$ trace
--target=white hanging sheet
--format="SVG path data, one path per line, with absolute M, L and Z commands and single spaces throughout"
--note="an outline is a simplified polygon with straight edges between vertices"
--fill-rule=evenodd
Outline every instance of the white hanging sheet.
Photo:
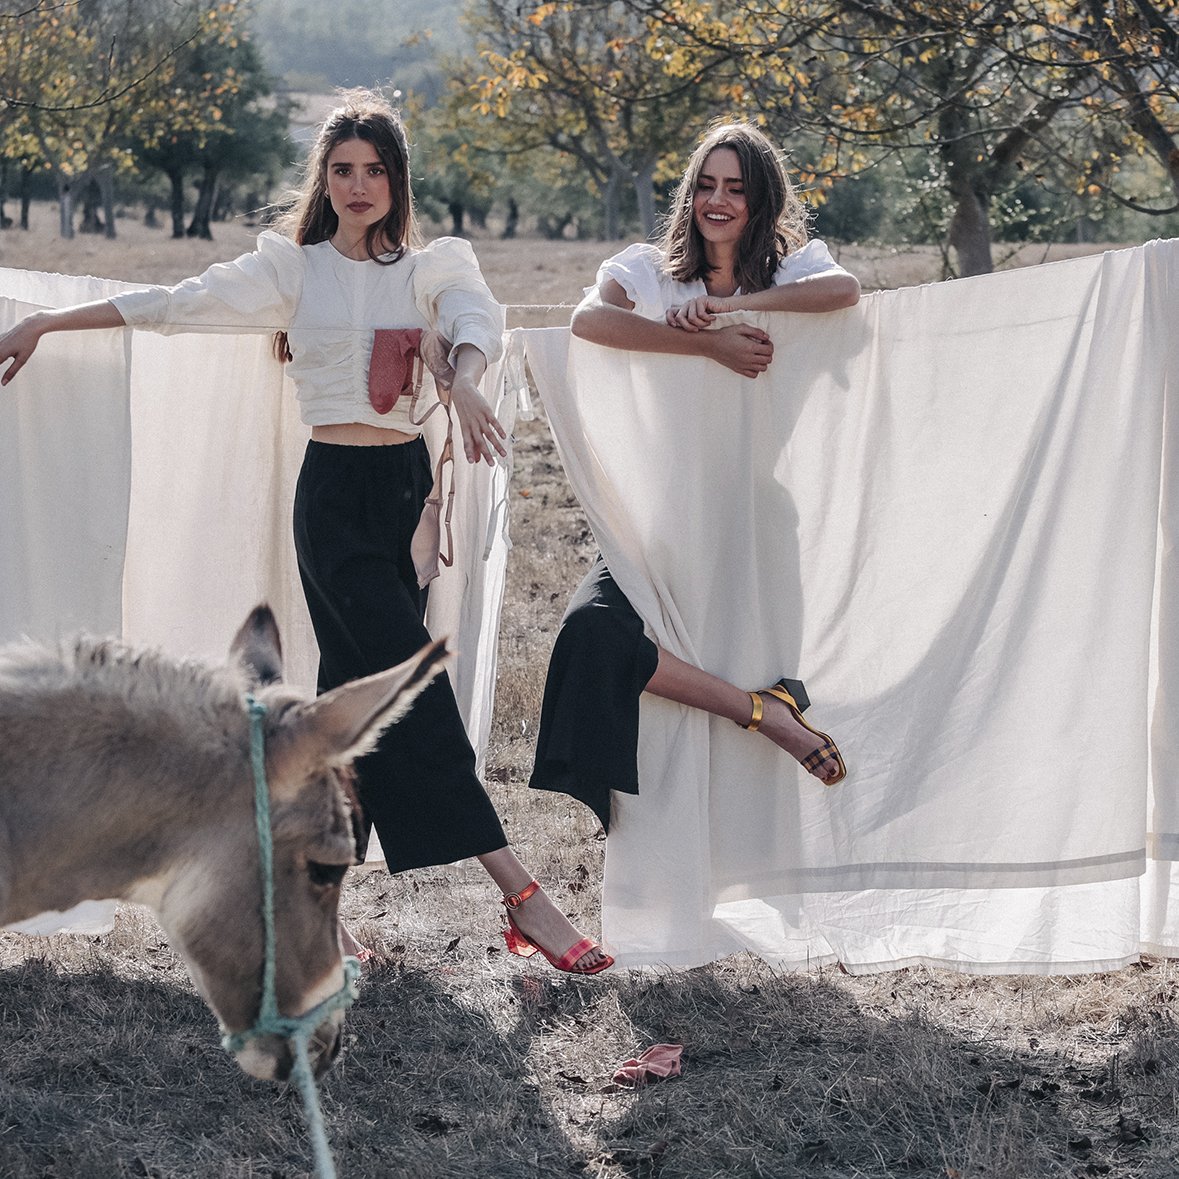
M 776 351 L 770 371 L 751 381 L 707 360 L 601 349 L 554 328 L 525 331 L 525 348 L 564 463 L 612 572 L 658 644 L 748 689 L 788 676 L 804 679 L 814 704 L 807 718 L 836 737 L 849 768 L 847 781 L 827 790 L 767 740 L 699 712 L 643 695 L 638 798 L 620 794 L 607 850 L 603 924 L 608 946 L 624 965 L 695 965 L 744 948 L 787 966 L 839 961 L 855 972 L 926 962 L 982 973 L 1115 969 L 1144 952 L 1179 954 L 1179 498 L 1178 349 L 1179 241 L 979 278 L 870 295 L 856 308 L 826 315 L 740 315 L 771 333 Z
M 178 654 L 222 662 L 233 634 L 253 605 L 267 600 L 280 620 L 287 679 L 314 692 L 318 656 L 298 581 L 290 524 L 294 487 L 309 431 L 300 423 L 294 394 L 263 335 L 160 335 L 129 330 L 50 334 L 0 398 L 0 643 L 27 635 L 47 642 L 79 631 L 117 635 Z M 509 541 L 504 510 L 510 462 L 472 467 L 460 455 L 455 471 L 455 563 L 431 583 L 427 624 L 434 635 L 449 635 L 459 654 L 448 670 L 481 767 L 491 723 L 498 629 Z M 0 270 L 0 331 L 38 307 L 68 306 L 136 289 L 133 285 L 89 278 Z M 483 384 L 508 433 L 514 424 L 515 396 L 504 392 L 501 365 L 494 365 Z M 435 454 L 446 426 L 439 411 L 428 419 L 427 440 Z

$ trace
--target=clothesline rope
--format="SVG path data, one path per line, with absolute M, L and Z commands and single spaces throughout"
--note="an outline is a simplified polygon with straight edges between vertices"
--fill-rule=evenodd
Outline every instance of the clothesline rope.
M 227 334 L 258 335 L 273 332 L 289 332 L 293 330 L 303 335 L 319 332 L 351 332 L 362 333 L 375 331 L 375 327 L 353 327 L 349 325 L 323 326 L 294 326 L 289 323 L 261 324 L 242 324 L 239 320 L 220 323 L 205 321 L 172 320 L 169 324 L 169 328 L 195 328 L 202 334 L 214 334 L 223 332 Z M 545 312 L 574 310 L 577 304 L 499 304 L 506 311 L 534 311 Z M 134 330 L 151 330 L 139 325 L 124 325 Z M 45 305 L 34 305 L 44 309 L 52 309 Z

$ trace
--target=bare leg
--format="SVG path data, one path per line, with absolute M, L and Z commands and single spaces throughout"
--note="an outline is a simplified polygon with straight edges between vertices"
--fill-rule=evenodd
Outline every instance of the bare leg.
M 583 937 L 541 889 L 513 911 L 513 918 L 527 938 L 559 955 Z M 520 892 L 534 879 L 509 846 L 478 857 L 479 861 L 504 895 Z M 580 957 L 575 965 L 578 970 L 585 970 L 602 961 L 607 956 L 596 946 Z
M 745 725 L 751 721 L 752 705 L 749 693 L 708 672 L 689 664 L 659 647 L 657 668 L 644 689 L 654 695 Z M 799 761 L 816 749 L 817 741 L 814 734 L 798 723 L 783 702 L 769 695 L 763 695 L 763 717 L 758 731 Z M 838 773 L 838 764 L 832 759 L 827 759 L 811 772 L 825 782 Z

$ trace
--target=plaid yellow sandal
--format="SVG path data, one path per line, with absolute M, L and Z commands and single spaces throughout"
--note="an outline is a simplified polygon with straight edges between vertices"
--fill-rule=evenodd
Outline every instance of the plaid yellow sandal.
M 846 767 L 837 745 L 829 735 L 811 726 L 801 715 L 810 704 L 809 698 L 801 681 L 783 678 L 771 687 L 749 692 L 752 703 L 752 714 L 750 722 L 740 726 L 749 731 L 758 732 L 763 715 L 763 694 L 773 696 L 785 704 L 797 722 L 824 742 L 805 757 L 799 760 L 804 769 L 810 774 L 826 760 L 834 760 L 839 769 L 832 779 L 818 779 L 828 786 L 835 786 L 847 776 Z

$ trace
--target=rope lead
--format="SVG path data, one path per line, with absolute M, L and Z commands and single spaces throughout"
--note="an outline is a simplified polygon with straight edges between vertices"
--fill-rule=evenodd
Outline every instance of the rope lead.
M 315 1030 L 330 1014 L 348 1007 L 357 997 L 361 964 L 353 957 L 343 958 L 344 982 L 340 990 L 300 1016 L 281 1016 L 278 1010 L 275 984 L 276 964 L 276 946 L 274 906 L 273 842 L 270 817 L 269 790 L 265 772 L 264 721 L 267 711 L 263 703 L 248 694 L 247 701 L 251 725 L 250 757 L 255 789 L 255 815 L 262 882 L 262 912 L 264 932 L 264 957 L 261 1000 L 257 1021 L 245 1031 L 224 1035 L 222 1046 L 231 1053 L 239 1052 L 253 1039 L 270 1034 L 288 1040 L 294 1056 L 292 1076 L 302 1099 L 305 1119 L 312 1141 L 317 1179 L 336 1179 L 336 1173 L 309 1056 L 309 1041 Z

